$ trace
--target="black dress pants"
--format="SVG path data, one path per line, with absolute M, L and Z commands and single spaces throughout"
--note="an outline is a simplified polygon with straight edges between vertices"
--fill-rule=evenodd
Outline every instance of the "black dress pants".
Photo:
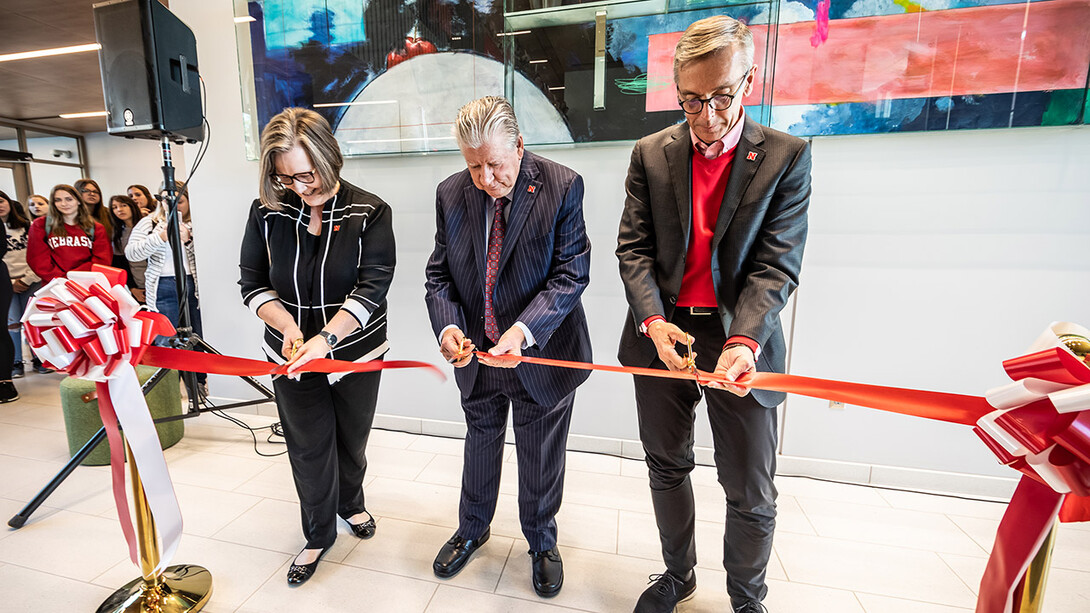
M 704 388 L 712 434 L 718 481 L 725 491 L 726 505 L 723 564 L 727 572 L 727 590 L 735 607 L 748 600 L 762 600 L 767 592 L 765 581 L 767 565 L 771 554 L 775 523 L 777 491 L 773 483 L 777 430 L 777 409 L 762 406 L 750 395 L 739 397 L 725 391 Z M 701 391 L 695 382 L 634 376 L 639 427 L 648 465 L 652 498 L 664 559 L 668 570 L 683 577 L 696 566 L 695 535 L 695 501 L 689 474 L 694 468 L 694 430 L 695 410 L 701 398 Z M 696 338 L 697 367 L 712 372 L 721 353 L 725 338 L 718 316 L 686 314 L 675 315 L 673 323 Z M 654 367 L 665 368 L 657 359 Z
M 531 550 L 546 551 L 557 545 L 557 527 L 555 518 L 562 501 L 567 436 L 575 391 L 571 392 L 554 407 L 537 405 L 519 380 L 515 369 L 496 368 L 480 365 L 472 394 L 462 402 L 467 424 L 459 515 L 458 535 L 470 539 L 479 538 L 492 522 L 498 498 L 508 411 L 510 406 L 516 443 L 518 478 L 518 503 L 521 528 Z
M 325 373 L 305 373 L 297 382 L 281 375 L 273 380 L 278 412 L 283 428 L 295 485 L 300 502 L 303 533 L 307 541 L 306 548 L 320 549 L 332 546 L 336 538 L 336 515 L 346 519 L 365 510 L 362 485 L 367 465 L 365 451 L 375 412 L 381 372 L 347 374 L 331 386 Z
M 14 342 L 10 334 L 0 334 L 0 381 L 10 381 L 12 377 L 12 370 L 16 353 Z M 12 284 L 6 266 L 0 272 L 0 309 L 0 313 L 8 313 L 14 294 Z

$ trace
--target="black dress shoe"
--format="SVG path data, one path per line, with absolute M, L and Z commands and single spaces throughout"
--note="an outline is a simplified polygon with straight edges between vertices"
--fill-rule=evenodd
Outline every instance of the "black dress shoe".
M 474 552 L 490 538 L 490 529 L 487 529 L 481 537 L 474 539 L 466 539 L 456 534 L 444 544 L 434 561 L 433 566 L 434 574 L 440 578 L 448 578 L 452 577 L 462 570 Z
M 674 611 L 677 604 L 692 597 L 696 587 L 695 573 L 690 573 L 690 578 L 686 581 L 679 578 L 669 571 L 662 574 L 648 576 L 651 584 L 641 595 L 634 609 L 634 613 L 670 613 Z
M 736 613 L 768 613 L 768 610 L 759 601 L 753 600 L 749 600 L 734 609 Z
M 366 521 L 360 524 L 354 524 L 348 522 L 353 534 L 360 539 L 368 539 L 375 535 L 376 528 L 376 524 L 370 513 L 366 511 L 362 511 L 367 514 L 368 518 Z
M 306 582 L 314 573 L 322 557 L 332 548 L 328 547 L 321 551 L 317 559 L 312 563 L 300 565 L 292 563 L 287 574 L 287 583 L 291 586 L 297 586 Z
M 558 594 L 563 584 L 563 563 L 558 550 L 555 546 L 551 549 L 546 551 L 529 551 L 532 563 L 532 583 L 535 591 L 540 597 L 549 598 Z

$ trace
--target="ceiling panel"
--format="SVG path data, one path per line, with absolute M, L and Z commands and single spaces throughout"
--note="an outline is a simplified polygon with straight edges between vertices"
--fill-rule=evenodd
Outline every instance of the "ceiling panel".
M 96 111 L 104 109 L 103 95 L 97 52 L 73 54 L 0 63 L 0 117 L 31 121 L 45 125 L 83 132 L 105 131 L 105 118 L 63 120 L 55 117 L 61 113 Z M 0 54 L 4 54 L 91 43 L 95 42 L 92 5 L 102 0 L 0 0 Z

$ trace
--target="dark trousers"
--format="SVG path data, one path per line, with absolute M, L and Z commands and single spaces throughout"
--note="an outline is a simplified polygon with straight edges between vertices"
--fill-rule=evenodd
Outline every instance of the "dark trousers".
M 728 392 L 704 388 L 711 427 L 718 480 L 726 495 L 726 524 L 724 538 L 723 565 L 727 572 L 727 590 L 735 607 L 750 599 L 761 600 L 766 595 L 765 575 L 772 548 L 777 492 L 773 482 L 777 429 L 777 409 L 764 407 L 749 395 L 740 398 Z M 694 466 L 694 430 L 695 410 L 702 393 L 694 382 L 635 376 L 635 386 L 640 433 L 648 465 L 652 498 L 665 564 L 671 572 L 684 577 L 696 564 L 695 537 L 695 502 L 689 475 Z M 702 370 L 713 371 L 725 341 L 721 324 L 717 316 L 694 316 L 687 314 L 675 316 L 674 323 L 696 338 L 697 367 Z M 661 361 L 656 361 L 656 367 L 665 368 Z
M 0 335 L 0 381 L 10 381 L 12 377 L 12 371 L 15 353 L 15 346 L 12 336 L 8 334 Z M 0 312 L 8 313 L 14 294 L 13 288 L 5 265 L 4 270 L 0 272 Z
M 282 376 L 273 380 L 279 416 L 283 427 L 296 490 L 300 501 L 303 533 L 307 541 L 306 548 L 322 549 L 331 546 L 336 538 L 336 515 L 346 519 L 365 510 L 362 485 L 367 465 L 365 450 L 374 417 L 381 372 L 348 374 L 331 386 L 325 374 L 309 373 L 294 381 Z
M 574 391 L 551 408 L 536 404 L 522 385 L 514 369 L 492 368 L 480 364 L 472 394 L 462 402 L 467 424 L 460 505 L 458 534 L 464 538 L 478 539 L 489 526 L 495 512 L 499 492 L 508 410 L 512 411 L 519 477 L 518 504 L 521 527 L 531 549 L 535 551 L 549 550 L 557 544 L 557 528 L 555 518 L 562 502 L 566 444 L 574 395 Z
M 159 277 L 156 298 L 156 309 L 168 318 L 175 327 L 179 326 L 180 310 L 180 302 L 178 296 L 176 277 Z M 192 275 L 186 275 L 187 305 L 188 303 L 192 331 L 203 338 L 202 321 L 200 307 L 196 294 L 194 279 Z M 196 373 L 197 382 L 202 384 L 207 381 L 207 373 Z M 188 390 L 188 394 L 194 394 L 193 390 Z

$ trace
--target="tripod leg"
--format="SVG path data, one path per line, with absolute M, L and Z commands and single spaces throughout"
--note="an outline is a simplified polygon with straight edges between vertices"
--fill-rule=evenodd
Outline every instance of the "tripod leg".
M 106 429 L 102 426 L 58 473 L 27 505 L 8 521 L 9 526 L 16 529 L 22 527 L 29 518 L 45 500 L 52 493 L 97 446 L 106 436 Z
M 241 379 L 266 397 L 271 399 L 275 397 L 275 394 L 259 381 L 253 377 L 245 376 L 240 376 Z M 223 355 L 199 336 L 194 334 L 192 338 L 194 346 L 208 353 L 219 355 Z

